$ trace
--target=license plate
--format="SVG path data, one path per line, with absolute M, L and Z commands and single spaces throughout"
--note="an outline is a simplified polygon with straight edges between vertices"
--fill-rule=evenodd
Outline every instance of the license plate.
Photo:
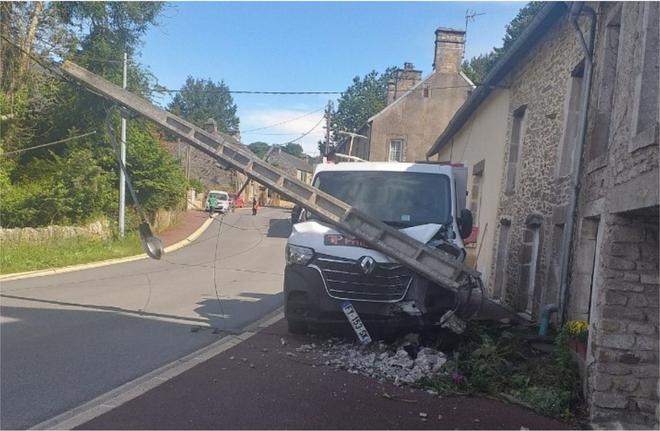
M 360 318 L 357 312 L 353 306 L 349 301 L 344 301 L 341 305 L 343 311 L 349 321 L 355 332 L 361 344 L 365 345 L 371 343 L 372 340 L 366 328 Z

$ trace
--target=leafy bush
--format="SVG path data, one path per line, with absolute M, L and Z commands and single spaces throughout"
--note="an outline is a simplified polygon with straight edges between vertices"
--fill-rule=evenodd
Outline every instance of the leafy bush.
M 194 189 L 196 193 L 203 193 L 206 189 L 205 185 L 199 180 L 195 178 L 190 178 L 189 181 L 189 188 Z
M 52 152 L 46 157 L 33 158 L 22 166 L 6 160 L 0 164 L 0 213 L 2 217 L 0 222 L 3 227 L 34 227 L 56 224 L 60 225 L 81 224 L 104 214 L 110 220 L 116 219 L 118 208 L 118 167 L 109 143 L 82 142 L 69 145 L 59 154 Z M 149 214 L 161 208 L 175 209 L 183 206 L 187 182 L 181 169 L 172 158 L 160 145 L 158 139 L 151 126 L 141 121 L 129 121 L 127 149 L 127 167 L 140 202 Z M 127 189 L 126 200 L 128 206 L 134 204 Z M 76 134 L 75 130 L 69 134 Z
M 530 335 L 526 329 L 494 324 L 490 325 L 470 322 L 458 345 L 444 367 L 443 372 L 421 383 L 443 394 L 473 395 L 484 394 L 518 402 L 547 415 L 565 417 L 569 417 L 581 401 L 579 376 L 576 364 L 566 346 L 565 338 L 557 337 L 556 351 L 548 354 L 531 349 L 524 336 Z
M 112 187 L 113 174 L 103 170 L 95 160 L 91 151 L 86 148 L 76 148 L 64 157 L 52 154 L 50 159 L 34 159 L 16 173 L 17 181 L 13 184 L 2 183 L 2 200 L 0 211 L 3 217 L 2 224 L 7 227 L 41 226 L 51 224 L 69 225 L 83 223 L 102 214 L 106 214 L 113 207 L 111 203 L 116 193 Z
M 130 174 L 140 202 L 147 212 L 153 212 L 160 208 L 171 209 L 179 208 L 184 204 L 187 182 L 182 170 L 173 159 L 159 143 L 152 128 L 141 121 L 131 121 L 128 130 L 129 137 L 127 147 L 127 168 Z

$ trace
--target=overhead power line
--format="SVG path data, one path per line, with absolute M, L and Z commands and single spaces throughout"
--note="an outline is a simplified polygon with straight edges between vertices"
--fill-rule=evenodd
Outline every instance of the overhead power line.
M 318 112 L 322 111 L 325 108 L 320 108 L 315 110 L 294 118 L 286 120 L 266 126 L 241 131 L 241 133 L 247 133 L 265 129 L 275 127 L 295 121 L 301 119 Z
M 325 116 L 324 116 L 320 118 L 320 119 L 312 128 L 298 137 L 292 140 L 288 141 L 281 145 L 285 145 L 290 143 L 294 143 L 299 140 L 303 138 L 313 132 L 321 123 L 325 118 Z
M 232 94 L 250 94 L 273 95 L 336 95 L 343 93 L 340 91 L 273 91 L 251 90 L 229 90 L 228 92 Z M 157 87 L 151 89 L 152 92 L 165 93 L 178 93 L 183 90 L 179 90 L 164 88 Z
M 79 139 L 88 136 L 92 135 L 96 133 L 96 131 L 92 131 L 87 133 L 55 141 L 48 143 L 22 149 L 3 153 L 2 155 L 5 156 L 16 154 L 24 152 L 35 149 L 42 148 L 46 147 Z

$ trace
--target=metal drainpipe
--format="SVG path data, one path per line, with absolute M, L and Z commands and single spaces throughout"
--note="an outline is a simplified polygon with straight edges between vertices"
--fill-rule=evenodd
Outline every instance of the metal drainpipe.
M 585 60 L 583 75 L 585 80 L 582 92 L 582 102 L 578 128 L 579 132 L 579 138 L 573 153 L 573 163 L 570 188 L 569 206 L 566 213 L 566 223 L 564 230 L 561 253 L 560 294 L 559 320 L 563 321 L 565 313 L 566 297 L 568 283 L 569 255 L 573 234 L 575 214 L 577 203 L 582 154 L 586 137 L 588 108 L 591 85 L 596 24 L 596 14 L 592 8 L 585 6 L 583 2 L 575 2 L 570 5 L 570 18 L 584 52 Z M 579 17 L 583 11 L 590 19 L 590 27 L 587 42 L 578 23 Z

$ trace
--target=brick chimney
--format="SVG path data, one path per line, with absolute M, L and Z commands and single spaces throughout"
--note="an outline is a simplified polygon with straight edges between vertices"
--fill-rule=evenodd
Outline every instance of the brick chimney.
M 388 81 L 387 87 L 388 93 L 388 104 L 392 103 L 396 99 L 416 85 L 422 80 L 422 72 L 419 70 L 415 70 L 414 65 L 407 61 L 404 65 L 403 69 L 399 68 L 396 72 L 395 78 Z
M 209 133 L 213 135 L 217 135 L 218 134 L 217 123 L 213 118 L 208 118 L 210 119 L 207 119 L 203 126 L 204 130 Z
M 441 73 L 458 73 L 461 69 L 465 39 L 465 31 L 461 30 L 441 27 L 435 31 L 436 38 L 435 43 L 435 51 L 433 69 Z
M 387 105 L 388 105 L 394 101 L 396 97 L 396 80 L 394 79 L 389 79 L 387 83 Z

